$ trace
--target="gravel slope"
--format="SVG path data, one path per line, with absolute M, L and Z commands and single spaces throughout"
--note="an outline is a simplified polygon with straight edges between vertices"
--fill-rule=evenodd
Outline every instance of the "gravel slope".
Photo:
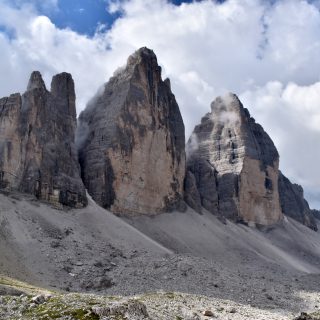
M 208 213 L 200 215 L 191 210 L 184 213 L 170 213 L 152 217 L 137 217 L 129 219 L 121 219 L 99 207 L 92 201 L 86 209 L 63 211 L 54 209 L 25 195 L 17 194 L 8 196 L 0 195 L 0 273 L 55 291 L 93 292 L 102 295 L 143 295 L 152 319 L 174 319 L 176 313 L 198 312 L 206 308 L 212 308 L 220 319 L 291 319 L 302 310 L 311 311 L 320 305 L 319 287 L 320 281 L 320 235 L 289 219 L 277 227 L 262 230 L 228 222 L 224 223 Z M 155 292 L 175 292 L 174 297 L 159 293 L 154 296 Z M 235 313 L 228 312 L 233 308 L 237 309 Z M 219 305 L 225 305 L 220 313 Z M 181 315 L 182 319 L 187 319 L 187 315 Z

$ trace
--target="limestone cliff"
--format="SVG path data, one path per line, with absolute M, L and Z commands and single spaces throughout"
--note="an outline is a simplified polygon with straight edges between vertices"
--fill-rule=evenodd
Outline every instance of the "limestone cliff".
M 174 96 L 171 91 L 169 80 L 162 81 L 161 76 L 161 69 L 158 64 L 155 54 L 147 48 L 142 48 L 129 57 L 125 68 L 117 71 L 104 87 L 101 95 L 95 97 L 80 116 L 78 136 L 83 180 L 88 191 L 95 201 L 104 207 L 118 214 L 153 214 L 180 208 L 183 204 L 182 199 L 185 170 L 185 145 L 184 124 Z
M 57 205 L 64 205 L 72 207 L 81 207 L 87 204 L 85 189 L 80 176 L 80 167 L 78 163 L 76 150 L 74 142 L 76 125 L 76 116 L 74 83 L 70 74 L 64 73 L 56 75 L 51 82 L 51 93 L 47 90 L 39 72 L 33 72 L 30 78 L 27 90 L 23 95 L 15 94 L 0 100 L 0 188 L 8 190 L 16 190 L 36 195 L 40 199 L 48 201 Z
M 283 213 L 288 216 L 289 216 L 303 224 L 316 231 L 319 230 L 318 229 L 315 217 L 318 210 L 311 210 L 308 203 L 304 198 L 304 193 L 303 189 L 300 185 L 291 183 L 289 179 L 285 177 L 281 172 L 279 178 L 279 187 L 280 201 Z
M 211 212 L 228 218 L 261 225 L 271 225 L 279 222 L 282 218 L 278 189 L 278 175 L 279 155 L 271 139 L 263 129 L 250 115 L 248 110 L 244 108 L 235 94 L 229 94 L 224 97 L 217 98 L 211 105 L 211 112 L 202 118 L 200 125 L 196 126 L 192 135 L 187 144 L 187 175 L 185 183 L 186 194 L 185 199 L 196 210 L 200 205 Z M 192 188 L 196 188 L 198 193 L 191 192 Z

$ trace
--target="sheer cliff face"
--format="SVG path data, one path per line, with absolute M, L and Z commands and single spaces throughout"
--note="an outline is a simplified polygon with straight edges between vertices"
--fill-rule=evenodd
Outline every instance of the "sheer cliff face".
M 9 97 L 0 98 L 0 188 L 3 189 L 13 187 L 18 187 L 18 179 L 17 174 L 22 171 L 22 161 L 21 142 L 21 138 L 18 132 L 19 121 L 21 113 L 22 99 L 20 94 L 14 94 Z
M 51 92 L 47 90 L 39 72 L 33 72 L 26 91 L 23 95 L 15 94 L 0 100 L 0 187 L 4 189 L 11 189 L 33 194 L 42 199 L 57 205 L 65 205 L 73 207 L 81 207 L 87 204 L 84 186 L 80 177 L 80 169 L 77 158 L 77 154 L 74 142 L 76 123 L 75 96 L 73 79 L 70 74 L 64 73 L 55 76 L 52 81 Z
M 248 223 L 255 223 L 261 225 L 269 225 L 279 222 L 282 218 L 278 189 L 278 175 L 279 155 L 272 141 L 260 125 L 256 123 L 235 95 L 229 94 L 223 98 L 219 97 L 211 104 L 211 112 L 203 118 L 200 125 L 196 126 L 187 146 L 187 164 L 188 170 L 186 182 L 186 200 L 190 203 L 187 198 L 190 194 L 187 187 L 196 186 L 200 194 L 191 197 L 193 203 L 200 204 L 205 208 L 213 213 L 232 219 L 238 219 Z
M 310 228 L 316 231 L 318 230 L 317 223 L 315 218 L 316 214 L 316 210 L 311 210 L 308 203 L 304 198 L 304 193 L 303 189 L 300 185 L 291 183 L 289 179 L 287 178 L 280 172 L 279 179 L 279 187 L 280 201 L 283 213 L 288 216 L 296 220 Z
M 86 109 L 80 116 L 79 126 L 80 160 L 82 168 L 82 177 L 89 194 L 101 205 L 119 214 L 153 214 L 179 208 L 182 204 L 183 184 L 185 172 L 185 147 L 184 124 L 174 96 L 171 91 L 169 80 L 161 81 L 161 69 L 158 65 L 155 54 L 147 48 L 142 48 L 129 57 L 126 68 L 116 73 L 104 87 L 102 95 L 93 99 Z

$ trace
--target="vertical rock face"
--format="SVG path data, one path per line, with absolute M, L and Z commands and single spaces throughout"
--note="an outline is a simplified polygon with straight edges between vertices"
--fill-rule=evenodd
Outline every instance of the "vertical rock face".
M 21 138 L 18 132 L 19 124 L 19 120 L 21 116 L 22 98 L 20 94 L 14 94 L 9 97 L 0 98 L 0 188 L 4 189 L 12 187 L 17 187 L 19 177 L 17 176 L 22 170 L 22 161 Z
M 77 158 L 77 154 L 74 142 L 76 125 L 76 117 L 74 84 L 70 74 L 64 73 L 55 76 L 52 81 L 51 92 L 47 90 L 39 72 L 33 72 L 26 91 L 23 95 L 15 94 L 0 100 L 0 187 L 34 194 L 39 198 L 55 204 L 61 204 L 73 207 L 83 207 L 87 202 L 84 186 L 80 177 L 80 169 Z
M 288 216 L 289 216 L 303 224 L 316 231 L 318 230 L 316 221 L 315 216 L 316 210 L 311 210 L 308 203 L 304 198 L 304 193 L 303 189 L 300 185 L 296 184 L 292 184 L 289 179 L 285 177 L 281 172 L 279 178 L 279 187 L 280 201 L 283 213 Z
M 196 126 L 192 135 L 187 144 L 187 177 L 185 183 L 186 193 L 185 198 L 188 203 L 196 209 L 195 202 L 211 212 L 229 218 L 262 225 L 270 225 L 276 223 L 282 219 L 278 189 L 278 175 L 279 155 L 272 141 L 260 125 L 256 123 L 235 95 L 229 93 L 226 97 L 218 97 L 211 105 L 211 112 L 201 119 L 201 125 Z M 188 188 L 197 186 L 198 193 L 190 193 Z
M 183 183 L 185 172 L 185 145 L 184 124 L 174 96 L 171 91 L 169 80 L 161 81 L 161 69 L 158 65 L 156 56 L 152 51 L 146 48 L 142 48 L 129 57 L 125 68 L 117 72 L 104 87 L 103 93 L 94 99 L 80 116 L 78 136 L 83 180 L 89 193 L 97 203 L 119 214 L 152 214 L 165 211 L 169 211 L 180 207 L 182 203 Z
M 315 209 L 311 209 L 311 212 L 313 216 L 316 220 L 314 220 L 319 222 L 320 218 L 320 211 Z M 317 229 L 318 231 L 318 226 Z
M 201 214 L 201 207 L 203 207 L 212 213 L 217 214 L 219 213 L 218 204 L 219 197 L 218 193 L 217 176 L 217 172 L 213 165 L 207 159 L 199 157 L 198 154 L 194 154 L 188 158 L 187 165 L 187 169 L 185 181 L 185 199 L 188 204 L 195 210 Z

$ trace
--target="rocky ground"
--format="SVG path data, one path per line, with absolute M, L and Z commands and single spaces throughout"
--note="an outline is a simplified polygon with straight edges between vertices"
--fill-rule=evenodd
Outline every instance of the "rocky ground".
M 63 211 L 35 201 L 29 196 L 18 194 L 6 196 L 0 194 L 0 272 L 7 277 L 0 278 L 0 292 L 1 298 L 0 319 L 113 319 L 113 315 L 86 314 L 95 306 L 100 307 L 119 300 L 137 299 L 145 305 L 148 315 L 141 315 L 136 319 L 208 319 L 212 318 L 223 319 L 293 319 L 303 312 L 312 312 L 320 307 L 319 285 L 320 281 L 319 260 L 320 234 L 290 220 L 272 229 L 260 230 L 243 225 L 220 221 L 210 214 L 200 215 L 194 212 L 164 214 L 150 218 L 143 217 L 123 220 L 98 207 L 91 200 L 87 209 Z M 37 287 L 45 289 L 52 297 L 39 305 L 32 302 L 32 298 L 43 291 Z M 11 280 L 12 278 L 32 283 L 35 287 Z M 64 311 L 58 316 L 56 311 L 59 305 Z M 126 310 L 123 316 L 131 320 L 135 317 L 126 315 Z M 55 318 L 50 315 L 51 309 L 55 310 Z M 114 296 L 128 297 L 113 300 Z M 75 314 L 79 309 L 87 311 Z
M 21 294 L 18 296 L 0 296 L 0 317 L 4 320 L 36 319 L 45 320 L 53 319 L 68 320 L 97 320 L 101 319 L 106 320 L 120 320 L 124 319 L 137 320 L 170 320 L 168 319 L 181 320 L 228 319 L 254 319 L 259 320 L 270 319 L 285 320 L 289 319 L 304 320 L 316 320 L 320 319 L 320 312 L 306 313 L 301 313 L 301 315 L 296 317 L 274 305 L 274 308 L 266 309 L 261 309 L 257 306 L 238 303 L 230 300 L 217 299 L 199 295 L 194 295 L 171 292 L 161 292 L 149 294 L 139 295 L 132 297 L 108 296 L 102 296 L 90 294 L 54 294 L 49 292 L 36 295 Z

